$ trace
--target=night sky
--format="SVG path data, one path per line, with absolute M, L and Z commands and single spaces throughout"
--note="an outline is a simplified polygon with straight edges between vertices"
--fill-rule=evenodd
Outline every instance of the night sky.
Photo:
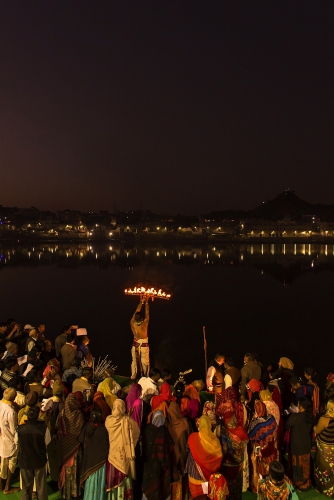
M 8 0 L 0 2 L 0 204 L 54 210 L 68 208 L 83 210 L 113 209 L 132 210 L 140 207 L 162 212 L 201 213 L 228 208 L 250 209 L 287 188 L 293 189 L 302 198 L 311 202 L 333 203 L 334 160 L 334 58 L 333 1 L 244 1 L 113 1 L 24 1 Z

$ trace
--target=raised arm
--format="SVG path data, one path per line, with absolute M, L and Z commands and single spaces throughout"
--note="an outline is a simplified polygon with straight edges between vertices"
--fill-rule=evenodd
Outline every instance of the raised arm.
M 135 314 L 139 313 L 141 311 L 142 305 L 142 301 L 140 298 L 140 301 L 133 315 L 133 319 L 135 315 Z
M 147 320 L 148 322 L 149 318 L 149 309 L 148 298 L 146 299 L 145 308 L 145 320 Z

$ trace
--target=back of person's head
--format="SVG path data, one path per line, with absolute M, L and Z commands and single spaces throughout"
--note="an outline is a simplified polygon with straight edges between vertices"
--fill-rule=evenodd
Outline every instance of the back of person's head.
M 7 323 L 3 321 L 1 322 L 0 323 L 0 328 L 3 327 L 7 327 Z
M 88 336 L 81 336 L 79 342 L 79 343 L 83 343 L 88 340 Z
M 185 384 L 182 382 L 180 381 L 176 383 L 174 389 L 175 387 L 175 396 L 178 398 L 176 399 L 181 399 L 184 393 L 185 389 Z
M 36 367 L 29 372 L 28 373 L 26 379 L 29 383 L 37 383 L 41 382 L 41 377 L 38 369 Z
M 117 398 L 121 399 L 121 400 L 125 401 L 125 400 L 127 396 L 124 390 L 123 389 L 119 389 L 117 392 Z
M 35 405 L 36 406 L 30 406 L 28 412 L 28 419 L 31 420 L 37 420 L 39 416 L 40 412 L 40 410 L 39 406 Z
M 225 360 L 225 364 L 226 364 L 230 367 L 234 367 L 234 359 L 230 357 L 226 357 Z
M 10 358 L 6 360 L 5 359 L 4 365 L 5 363 L 5 367 L 7 370 L 11 370 L 14 366 L 18 365 L 17 358 Z
M 310 378 L 312 382 L 316 382 L 317 378 L 317 373 L 314 369 L 313 367 L 307 367 L 304 369 L 304 373 Z
M 7 326 L 8 326 L 15 322 L 15 319 L 13 318 L 8 318 L 7 321 Z
M 163 368 L 161 375 L 161 378 L 164 379 L 170 378 L 172 373 L 170 369 L 166 368 Z
M 81 364 L 81 360 L 82 361 L 80 357 L 76 356 L 75 356 L 71 364 L 72 367 L 76 367 L 79 368 Z
M 39 340 L 38 340 L 36 344 L 38 347 L 39 349 L 40 347 L 41 351 L 45 349 L 45 341 L 41 339 Z
M 100 409 L 96 407 L 92 410 L 90 420 L 95 424 L 101 424 L 102 422 L 102 413 Z
M 303 409 L 306 415 L 306 420 L 309 424 L 313 424 L 314 422 L 313 411 L 313 407 L 312 403 L 310 399 L 306 397 L 303 397 L 298 400 L 298 406 Z
M 8 401 L 13 402 L 15 399 L 17 394 L 15 389 L 10 387 L 6 389 L 5 390 L 3 394 L 3 398 Z
M 303 408 L 306 411 L 312 411 L 312 403 L 310 399 L 306 397 L 301 397 L 300 399 L 299 397 L 298 403 L 302 409 Z
M 69 334 L 68 334 L 66 339 L 67 343 L 71 343 L 75 340 L 75 336 L 71 333 Z
M 67 333 L 71 327 L 71 325 L 64 325 L 62 328 L 62 333 Z
M 249 363 L 249 361 L 253 361 L 255 360 L 254 355 L 253 353 L 246 353 L 244 357 L 245 358 L 246 358 Z
M 223 353 L 220 352 L 216 353 L 214 360 L 215 359 L 217 361 L 218 361 L 225 358 L 225 355 Z
M 152 378 L 159 376 L 160 378 L 161 374 L 161 373 L 159 369 L 155 367 L 154 367 L 152 368 L 151 368 L 149 373 L 149 377 Z
M 138 311 L 136 314 L 135 312 L 134 318 L 136 322 L 138 322 L 142 320 L 143 319 L 140 313 Z
M 269 473 L 271 477 L 274 481 L 280 482 L 284 480 L 285 471 L 283 466 L 279 461 L 275 460 L 269 464 Z
M 292 375 L 289 380 L 290 385 L 293 387 L 295 387 L 302 384 L 301 378 L 296 375 Z
M 282 378 L 281 377 L 281 373 L 279 369 L 275 370 L 271 372 L 270 373 L 270 378 L 274 380 Z
M 93 369 L 90 367 L 85 367 L 81 369 L 82 377 L 87 378 L 88 380 L 92 378 L 93 374 Z

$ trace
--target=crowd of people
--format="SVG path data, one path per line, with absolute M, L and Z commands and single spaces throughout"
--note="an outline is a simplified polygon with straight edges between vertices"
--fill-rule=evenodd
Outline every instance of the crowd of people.
M 76 336 L 76 325 L 67 325 L 53 343 L 46 336 L 45 324 L 20 326 L 13 318 L 0 324 L 0 459 L 1 490 L 6 495 L 22 489 L 22 500 L 47 500 L 47 478 L 66 500 L 81 497 L 85 500 L 185 500 L 189 499 L 239 500 L 247 489 L 256 493 L 259 500 L 287 500 L 296 498 L 296 491 L 305 491 L 313 487 L 329 498 L 334 498 L 334 374 L 329 374 L 324 388 L 320 391 L 315 370 L 307 366 L 302 374 L 294 373 L 294 364 L 289 358 L 281 357 L 277 364 L 264 368 L 256 353 L 246 353 L 242 369 L 238 368 L 231 357 L 218 353 L 209 365 L 206 380 L 185 381 L 184 374 L 174 378 L 169 369 L 150 368 L 146 353 L 144 362 L 136 364 L 136 353 L 134 349 L 131 378 L 120 380 L 109 367 L 98 373 L 94 371 L 88 336 Z M 20 487 L 12 487 L 16 466 L 20 468 Z M 145 372 L 137 372 L 144 366 Z

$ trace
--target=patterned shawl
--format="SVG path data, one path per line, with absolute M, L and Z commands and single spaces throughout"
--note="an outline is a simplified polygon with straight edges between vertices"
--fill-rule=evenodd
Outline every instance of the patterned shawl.
M 233 411 L 237 419 L 238 424 L 244 426 L 244 407 L 242 403 L 238 399 L 237 391 L 234 387 L 230 387 L 220 393 L 216 393 L 216 413 L 218 417 L 223 417 L 224 410 L 224 406 L 228 401 L 232 406 Z
M 262 447 L 266 446 L 269 442 L 275 440 L 277 428 L 277 424 L 274 416 L 270 415 L 268 416 L 265 404 L 262 401 L 256 400 L 255 405 L 255 411 L 254 416 L 249 426 L 248 431 L 249 438 L 252 443 L 258 443 Z
M 56 431 L 57 439 L 56 444 L 61 468 L 76 452 L 79 448 L 80 444 L 78 440 L 79 436 L 84 425 L 84 418 L 80 409 L 83 403 L 83 394 L 80 392 L 76 392 L 68 395 L 66 400 L 64 409 L 60 413 L 57 419 L 56 426 Z

